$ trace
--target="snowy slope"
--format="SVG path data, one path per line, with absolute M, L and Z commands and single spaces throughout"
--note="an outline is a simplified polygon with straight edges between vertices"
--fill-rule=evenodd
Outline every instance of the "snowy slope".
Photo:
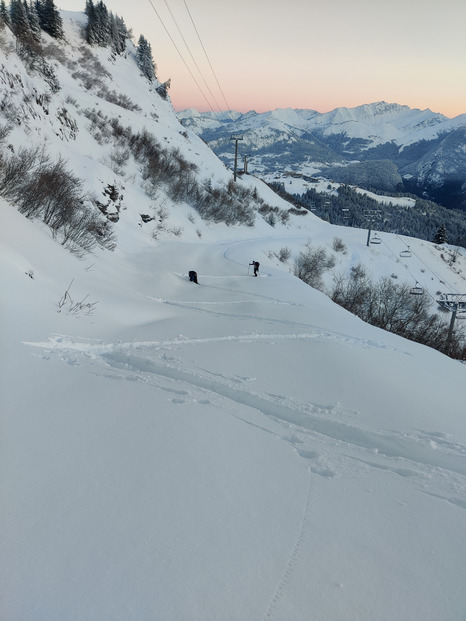
M 117 245 L 113 252 L 97 250 L 80 261 L 53 240 L 47 228 L 25 219 L 12 205 L 0 200 L 0 285 L 2 292 L 0 347 L 0 502 L 0 618 L 10 621 L 67 620 L 74 621 L 180 620 L 383 621 L 456 621 L 466 614 L 464 579 L 466 484 L 465 366 L 436 352 L 365 324 L 292 275 L 293 260 L 308 240 L 331 249 L 335 237 L 343 238 L 348 253 L 336 255 L 338 271 L 362 262 L 374 277 L 395 274 L 400 280 L 419 281 L 434 299 L 438 291 L 465 292 L 466 255 L 459 256 L 453 267 L 441 257 L 448 252 L 423 241 L 383 234 L 380 246 L 366 248 L 366 231 L 333 227 L 308 213 L 272 227 L 258 216 L 254 228 L 206 223 L 184 204 L 174 205 L 161 192 L 157 199 L 169 210 L 168 223 L 156 240 L 137 218 L 153 204 L 139 184 L 139 172 L 130 159 L 120 177 L 109 165 L 109 146 L 97 143 L 80 111 L 96 104 L 62 63 L 57 64 L 64 100 L 79 129 L 75 139 L 56 134 L 59 100 L 52 98 L 48 115 L 34 107 L 26 129 L 17 127 L 9 137 L 16 149 L 27 134 L 31 141 L 44 139 L 53 153 L 66 153 L 74 169 L 96 193 L 115 180 L 125 186 L 126 204 L 116 225 Z M 136 76 L 130 56 L 109 62 L 105 50 L 96 50 L 116 85 L 133 93 L 142 111 L 128 111 L 99 100 L 103 112 L 137 128 L 150 127 L 199 166 L 201 176 L 225 185 L 232 175 L 197 137 L 183 130 L 170 107 Z M 241 180 L 274 206 L 287 205 L 256 179 Z M 76 18 L 65 14 L 68 38 L 79 60 Z M 12 54 L 4 59 L 4 69 L 12 76 L 23 71 Z M 293 252 L 287 264 L 275 257 L 284 246 Z M 260 260 L 260 278 L 251 277 L 249 262 Z M 198 271 L 200 286 L 187 281 L 189 269 Z M 399 253 L 410 245 L 411 261 L 401 261 Z M 169 232 L 182 226 L 181 236 Z
M 296 250 L 308 237 L 304 230 L 248 239 L 239 230 L 210 243 L 174 241 L 144 244 L 127 239 L 125 250 L 99 254 L 80 262 L 51 240 L 47 233 L 2 203 L 0 286 L 6 294 L 2 310 L 1 375 L 2 440 L 1 617 L 9 620 L 66 619 L 263 619 L 454 620 L 465 614 L 464 579 L 466 480 L 465 367 L 440 354 L 369 326 L 332 304 L 328 298 L 297 280 L 268 253 L 285 245 Z M 73 279 L 69 292 L 75 302 L 85 300 L 95 305 L 91 314 L 58 312 L 58 302 Z M 312 230 L 320 241 L 336 232 L 324 222 Z M 261 260 L 261 278 L 247 274 L 251 257 Z M 185 273 L 194 267 L 198 271 L 200 287 L 188 282 Z M 376 250 L 370 249 L 375 269 L 385 269 Z M 346 239 L 355 255 L 365 246 Z M 439 258 L 430 267 L 443 268 Z

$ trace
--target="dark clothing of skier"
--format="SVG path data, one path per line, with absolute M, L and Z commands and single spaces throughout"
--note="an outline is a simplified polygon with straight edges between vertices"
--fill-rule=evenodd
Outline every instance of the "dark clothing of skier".
M 258 261 L 254 261 L 248 265 L 252 265 L 254 268 L 254 276 L 257 277 L 258 275 L 259 268 L 260 264 Z
M 188 276 L 189 276 L 189 280 L 194 283 L 199 284 L 197 278 L 197 273 L 194 271 L 189 271 Z

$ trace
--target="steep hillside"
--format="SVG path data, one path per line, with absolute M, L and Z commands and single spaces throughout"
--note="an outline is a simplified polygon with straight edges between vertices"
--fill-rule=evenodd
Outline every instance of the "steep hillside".
M 18 55 L 12 33 L 5 27 L 1 35 L 2 63 L 0 69 L 2 140 L 2 165 L 5 175 L 0 194 L 14 202 L 26 216 L 43 220 L 58 238 L 77 253 L 94 243 L 87 238 L 83 243 L 80 226 L 83 219 L 97 242 L 111 248 L 117 243 L 121 222 L 131 227 L 136 235 L 198 238 L 198 219 L 231 226 L 239 223 L 252 226 L 272 212 L 279 215 L 278 221 L 287 222 L 290 216 L 288 204 L 276 197 L 256 179 L 233 183 L 233 176 L 201 139 L 180 125 L 169 100 L 159 96 L 160 82 L 146 79 L 137 66 L 135 46 L 128 39 L 124 53 L 115 55 L 110 48 L 87 45 L 82 36 L 82 27 L 87 18 L 84 14 L 63 12 L 65 38 L 56 40 L 42 32 L 42 64 L 32 64 Z M 63 201 L 57 205 L 55 184 L 65 189 L 69 204 L 67 213 L 63 214 Z M 79 213 L 78 230 L 70 233 L 70 213 Z M 34 188 L 41 187 L 41 197 Z

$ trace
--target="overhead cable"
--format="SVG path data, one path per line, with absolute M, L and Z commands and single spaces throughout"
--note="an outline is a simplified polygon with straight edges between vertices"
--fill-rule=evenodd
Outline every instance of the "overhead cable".
M 194 21 L 188 6 L 186 0 L 184 0 L 184 4 L 198 38 L 204 53 L 213 75 L 216 81 L 217 85 L 225 103 L 227 111 L 228 111 L 231 118 L 231 108 L 228 103 L 225 96 L 218 79 L 213 67 L 206 50 Z
M 187 69 L 196 85 L 204 98 L 208 106 L 215 115 L 215 112 L 212 106 L 188 65 L 183 55 L 179 49 L 169 31 L 161 17 L 153 4 L 152 0 L 148 0 L 153 10 L 157 16 L 162 25 L 175 48 Z
M 195 59 L 185 38 L 168 4 L 167 0 L 164 0 L 168 10 L 183 41 L 189 54 L 205 85 L 216 105 L 219 111 L 221 111 L 221 108 L 216 99 L 205 79 L 202 72 Z

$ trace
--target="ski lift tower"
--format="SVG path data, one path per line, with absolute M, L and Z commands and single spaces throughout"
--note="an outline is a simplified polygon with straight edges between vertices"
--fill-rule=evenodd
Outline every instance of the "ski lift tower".
M 466 294 L 459 294 L 448 293 L 440 295 L 442 296 L 436 301 L 441 307 L 451 312 L 451 318 L 446 345 L 446 353 L 448 354 L 450 350 L 455 320 L 456 319 L 466 319 Z
M 231 136 L 231 140 L 235 140 L 235 151 L 234 172 L 234 179 L 235 183 L 237 179 L 237 169 L 238 149 L 238 141 L 239 141 L 243 140 L 243 136 Z
M 368 210 L 364 212 L 364 217 L 365 219 L 368 223 L 368 233 L 366 245 L 369 247 L 371 241 L 371 237 L 372 229 L 374 223 L 380 216 L 380 211 L 376 210 Z

